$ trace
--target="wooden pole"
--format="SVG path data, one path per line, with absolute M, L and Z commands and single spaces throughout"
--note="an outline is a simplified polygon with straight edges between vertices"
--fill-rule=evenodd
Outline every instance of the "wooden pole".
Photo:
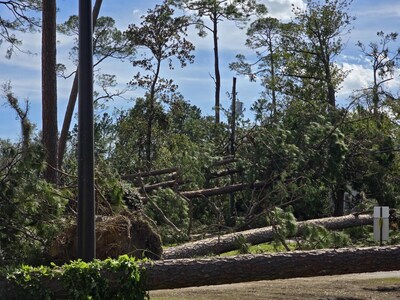
M 91 0 L 79 0 L 79 68 L 78 72 L 79 84 L 78 92 L 79 98 L 78 123 L 78 252 L 78 256 L 85 261 L 92 261 L 95 257 L 95 196 L 94 173 L 94 128 L 93 105 L 93 41 L 92 43 L 93 28 Z

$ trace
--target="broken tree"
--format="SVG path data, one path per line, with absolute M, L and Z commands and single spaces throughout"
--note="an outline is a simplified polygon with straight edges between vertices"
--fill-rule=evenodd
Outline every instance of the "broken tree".
M 217 237 L 210 238 L 173 247 L 164 250 L 163 255 L 163 259 L 184 258 L 203 256 L 213 254 L 219 254 L 237 249 L 238 247 L 238 238 L 245 239 L 247 243 L 255 245 L 271 241 L 274 239 L 274 231 L 272 226 L 266 227 L 228 234 Z M 373 224 L 373 217 L 369 215 L 349 215 L 342 217 L 334 217 L 311 220 L 299 222 L 297 224 L 298 230 L 297 234 L 300 236 L 305 225 L 315 225 L 322 226 L 329 230 L 338 230 L 351 227 Z
M 299 277 L 307 277 L 383 271 L 389 271 L 400 270 L 400 262 L 398 258 L 400 254 L 400 245 L 386 247 L 348 248 L 333 250 L 298 251 L 285 253 L 250 255 L 239 255 L 234 257 L 199 259 L 184 259 L 144 262 L 146 281 L 145 287 L 148 290 L 180 288 L 184 287 L 225 284 L 262 280 L 283 279 Z M 60 299 L 65 299 L 68 293 L 63 282 L 55 276 L 42 279 L 40 283 L 41 287 L 49 289 Z M 7 279 L 0 277 L 0 298 L 15 299 L 19 288 Z M 108 283 L 110 289 L 117 291 L 121 284 L 116 273 L 104 270 L 103 277 Z

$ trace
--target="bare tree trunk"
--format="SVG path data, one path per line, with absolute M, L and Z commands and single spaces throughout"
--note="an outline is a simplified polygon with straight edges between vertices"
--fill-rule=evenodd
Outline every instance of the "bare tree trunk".
M 270 183 L 266 181 L 261 181 L 251 184 L 244 183 L 238 184 L 230 185 L 222 187 L 218 187 L 214 188 L 191 191 L 189 191 L 181 192 L 181 194 L 190 199 L 195 198 L 209 197 L 212 196 L 233 193 L 231 192 L 241 191 L 247 188 L 252 189 L 260 189 L 265 188 L 265 186 Z
M 150 97 L 150 102 L 148 106 L 148 115 L 146 133 L 146 166 L 149 171 L 151 168 L 152 162 L 151 164 L 152 156 L 152 134 L 154 115 L 154 106 L 153 99 L 155 98 Z
M 267 255 L 240 255 L 235 257 L 202 259 L 186 259 L 159 261 L 147 265 L 146 273 L 147 285 L 148 290 L 179 288 L 193 286 L 213 285 L 263 280 L 282 279 L 300 277 L 309 277 L 325 275 L 332 275 L 367 272 L 400 270 L 400 260 L 396 259 L 400 254 L 400 246 L 379 248 L 375 247 L 356 249 L 348 249 L 304 251 L 300 251 Z
M 219 66 L 219 60 L 218 39 L 218 19 L 215 12 L 213 17 L 212 19 L 213 25 L 213 29 L 212 34 L 213 32 L 214 52 L 214 61 L 215 81 L 215 123 L 218 124 L 220 123 L 220 96 L 221 82 Z
M 150 93 L 148 96 L 149 103 L 148 104 L 148 116 L 146 132 L 146 166 L 148 170 L 150 170 L 152 165 L 152 136 L 153 124 L 155 117 L 155 112 L 156 90 L 156 85 L 158 81 L 160 72 L 161 62 L 161 58 L 157 59 L 157 67 L 150 89 Z
M 69 130 L 77 98 L 78 92 L 78 71 L 76 71 L 71 89 L 67 106 L 65 114 L 59 141 L 58 150 L 59 156 L 58 161 L 58 165 L 61 170 L 62 166 L 62 165 L 65 152 L 68 135 Z
M 276 84 L 276 77 L 274 53 L 273 47 L 272 43 L 273 43 L 271 39 L 269 39 L 268 43 L 268 47 L 270 55 L 270 66 L 271 70 L 270 71 L 271 79 L 272 85 L 271 83 L 272 99 L 272 113 L 275 119 L 276 116 L 277 108 Z
M 372 247 L 356 249 L 352 248 L 306 251 L 283 253 L 252 255 L 242 255 L 224 258 L 194 259 L 186 259 L 157 261 L 144 263 L 146 282 L 145 286 L 147 290 L 167 289 L 180 288 L 194 286 L 215 285 L 264 280 L 283 279 L 299 277 L 307 277 L 383 271 L 392 271 L 400 269 L 400 260 L 396 259 L 400 254 L 400 246 L 390 246 L 388 247 Z M 54 278 L 47 278 L 42 281 L 43 286 L 50 289 L 58 299 L 66 299 L 68 295 L 67 291 L 61 280 Z M 16 296 L 19 288 L 4 278 L 0 278 L 0 297 L 7 299 L 21 299 Z M 103 276 L 109 283 L 112 289 L 119 290 L 121 274 L 104 271 Z
M 124 180 L 130 180 L 132 181 L 140 177 L 145 177 L 161 175 L 172 173 L 174 173 L 178 171 L 178 168 L 174 167 L 170 168 L 163 169 L 144 172 L 140 172 L 135 174 L 123 175 L 120 177 Z
M 189 243 L 174 247 L 169 248 L 164 250 L 163 255 L 163 259 L 189 258 L 190 257 L 203 256 L 211 254 L 219 254 L 237 249 L 238 247 L 238 238 L 245 239 L 247 243 L 255 245 L 271 241 L 274 239 L 274 232 L 272 226 L 262 228 L 254 229 L 233 233 Z M 307 225 L 317 225 L 322 226 L 329 230 L 338 230 L 351 227 L 373 224 L 373 217 L 369 215 L 361 215 L 357 216 L 351 215 L 334 218 L 336 217 L 318 219 L 299 222 L 297 223 L 298 229 L 297 235 L 301 235 L 303 228 Z
M 65 152 L 66 145 L 70 126 L 78 94 L 78 66 L 74 76 L 73 84 L 71 89 L 68 102 L 65 114 L 61 132 L 58 147 L 58 167 L 61 169 Z M 98 17 L 102 2 L 102 0 L 96 0 L 93 10 L 93 28 L 95 25 Z
M 42 59 L 42 136 L 46 159 L 47 164 L 44 175 L 45 179 L 53 184 L 57 184 L 58 179 L 58 175 L 57 171 L 58 163 L 57 147 L 58 139 L 57 108 L 57 89 L 56 66 L 56 0 L 43 0 L 42 3 Z

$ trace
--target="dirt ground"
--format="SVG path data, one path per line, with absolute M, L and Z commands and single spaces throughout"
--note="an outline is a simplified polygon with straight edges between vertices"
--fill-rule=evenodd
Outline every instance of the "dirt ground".
M 245 283 L 211 286 L 186 288 L 169 290 L 150 291 L 151 300 L 197 299 L 202 300 L 237 300 L 282 299 L 299 299 L 306 300 L 310 299 L 329 300 L 358 300 L 365 299 L 388 300 L 400 299 L 400 271 L 395 272 L 384 272 L 330 276 L 306 278 L 299 278 L 283 280 L 262 281 Z

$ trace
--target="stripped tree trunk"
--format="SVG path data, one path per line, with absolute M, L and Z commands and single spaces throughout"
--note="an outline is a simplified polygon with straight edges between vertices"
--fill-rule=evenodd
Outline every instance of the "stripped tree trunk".
M 245 238 L 246 242 L 254 245 L 272 241 L 274 238 L 274 232 L 272 226 L 228 234 L 218 237 L 209 238 L 202 240 L 181 245 L 164 250 L 163 254 L 163 258 L 167 259 L 184 258 L 209 255 L 212 254 L 219 254 L 237 249 L 238 247 L 238 238 Z M 373 220 L 373 217 L 369 215 L 360 215 L 356 216 L 352 215 L 348 215 L 343 217 L 333 217 L 297 222 L 298 230 L 297 235 L 301 235 L 303 229 L 305 225 L 319 225 L 324 227 L 329 230 L 338 230 L 351 227 L 372 224 Z
M 394 247 L 373 247 L 357 249 L 351 249 L 299 251 L 266 255 L 239 255 L 234 257 L 202 259 L 185 259 L 158 261 L 147 265 L 146 275 L 147 279 L 147 290 L 179 288 L 193 286 L 214 285 L 262 280 L 282 279 L 300 277 L 306 277 L 382 271 L 400 270 L 400 246 Z
M 269 183 L 269 181 L 259 181 L 261 182 L 256 182 L 251 184 L 245 183 L 236 184 L 220 187 L 190 191 L 184 191 L 180 193 L 188 199 L 197 198 L 209 197 L 213 196 L 234 193 L 232 192 L 242 191 L 246 189 L 262 189 L 266 187 Z

